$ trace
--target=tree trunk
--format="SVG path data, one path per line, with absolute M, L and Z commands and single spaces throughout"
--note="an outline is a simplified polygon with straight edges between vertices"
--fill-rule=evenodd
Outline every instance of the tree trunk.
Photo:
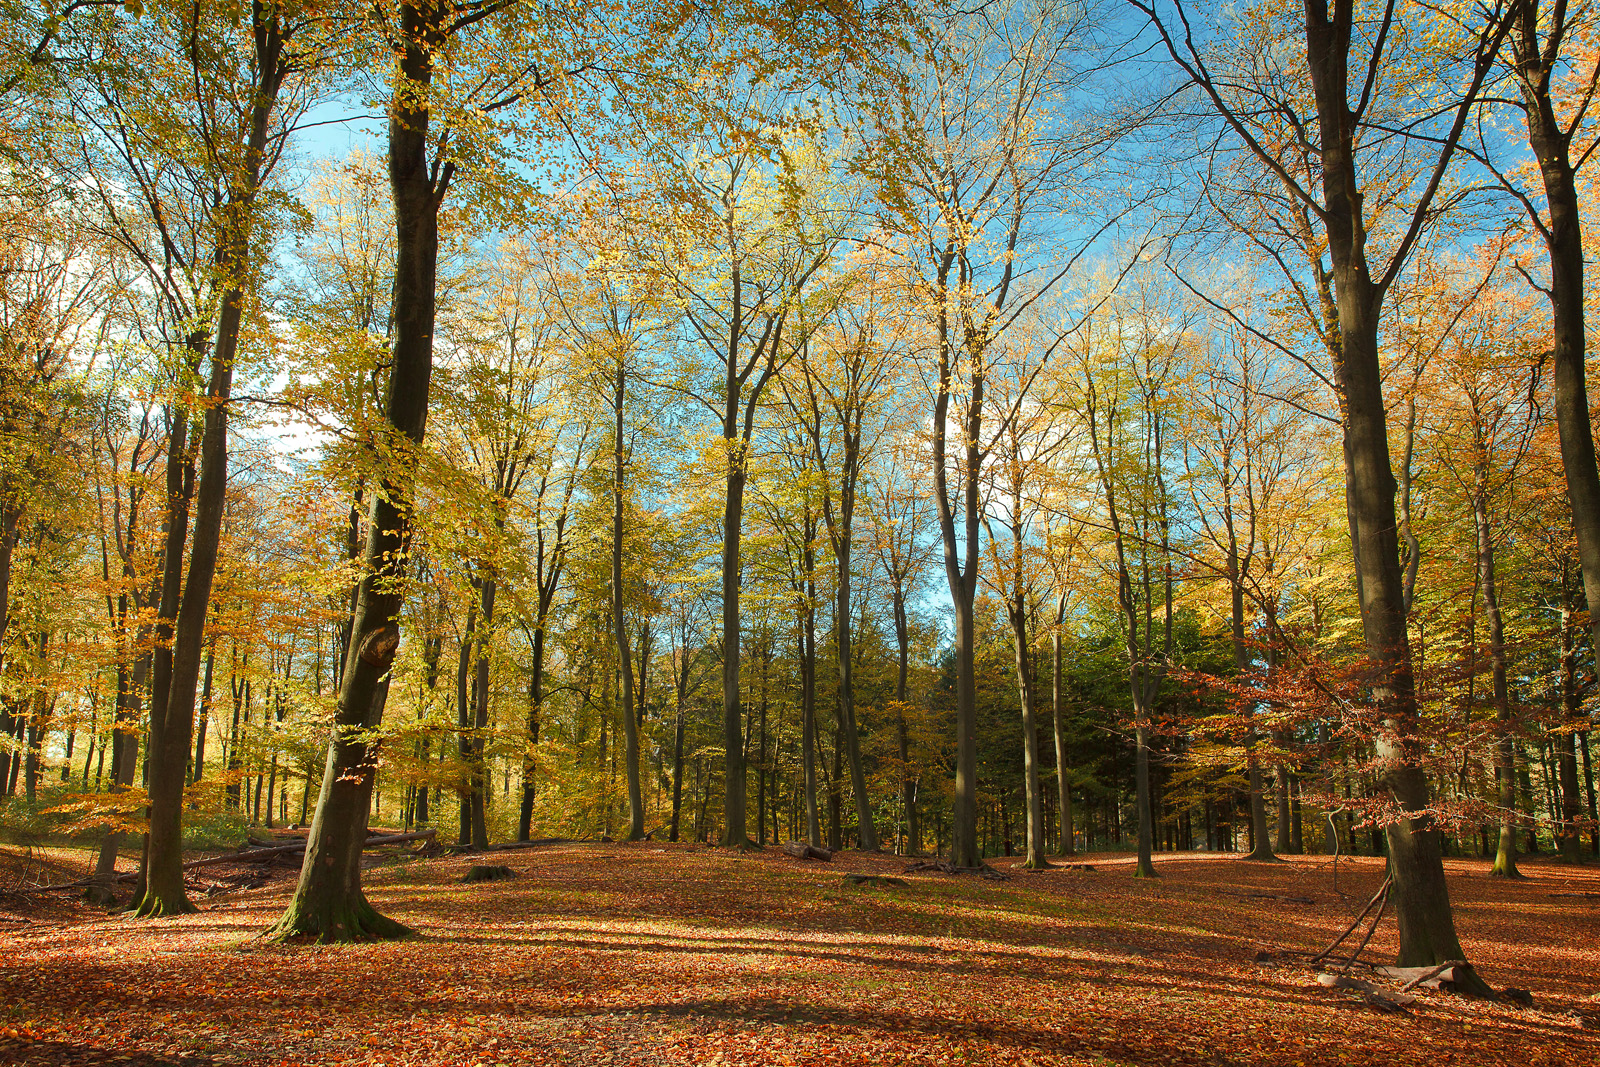
M 684 758 L 685 718 L 686 708 L 684 695 L 680 689 L 676 709 L 676 718 L 674 736 L 673 771 L 672 782 L 672 813 L 669 840 L 674 842 L 679 841 Z
M 459 642 L 455 697 L 457 736 L 457 754 L 467 774 L 458 792 L 458 825 L 457 846 L 461 848 L 471 847 L 473 843 L 474 804 L 473 798 L 480 785 L 474 762 L 472 734 L 474 719 L 472 708 L 476 693 L 475 687 L 469 684 L 472 673 L 473 652 L 476 636 L 478 603 L 476 598 L 469 607 L 464 629 Z
M 1370 278 L 1365 249 L 1366 222 L 1356 168 L 1356 116 L 1350 111 L 1349 63 L 1353 18 L 1349 0 L 1337 0 L 1331 21 L 1325 0 L 1308 0 L 1306 11 L 1308 61 L 1318 114 L 1323 192 L 1323 216 L 1334 277 L 1340 345 L 1334 378 L 1344 401 L 1344 442 L 1349 465 L 1349 502 L 1355 517 L 1360 601 L 1372 696 L 1386 725 L 1375 742 L 1386 788 L 1404 815 L 1386 828 L 1400 945 L 1399 966 L 1425 966 L 1466 957 L 1456 933 L 1443 869 L 1439 829 L 1430 815 L 1431 793 L 1422 758 L 1397 531 L 1396 485 L 1390 456 L 1378 339 L 1383 288 Z M 1439 163 L 1448 163 L 1448 148 Z
M 1542 14 L 1538 0 L 1527 0 L 1516 7 L 1510 39 L 1522 95 L 1529 145 L 1539 163 L 1549 222 L 1533 218 L 1546 240 L 1549 257 L 1553 347 L 1552 376 L 1561 455 L 1594 648 L 1600 649 L 1600 471 L 1597 467 L 1586 381 L 1584 262 L 1581 208 L 1570 151 L 1572 133 L 1563 127 L 1556 114 L 1552 83 L 1560 79 L 1559 67 L 1571 60 L 1561 53 L 1571 37 L 1564 4 Z
M 228 412 L 241 328 L 246 279 L 251 271 L 254 205 L 263 174 L 270 121 L 287 68 L 281 63 L 286 41 L 276 10 L 259 5 L 253 9 L 256 91 L 252 102 L 243 171 L 224 211 L 226 229 L 218 241 L 214 261 L 225 281 L 211 354 L 211 368 L 205 401 L 193 530 L 187 575 L 178 607 L 165 698 L 153 700 L 149 824 L 142 895 L 134 905 L 136 915 L 154 916 L 195 911 L 184 892 L 182 872 L 182 801 L 194 731 L 195 703 L 210 596 L 218 560 L 228 472 Z
M 206 752 L 207 731 L 211 712 L 214 671 L 215 649 L 213 644 L 207 651 L 202 682 L 196 732 L 195 752 L 190 775 L 190 783 L 196 783 L 203 777 Z
M 1058 801 L 1061 826 L 1059 856 L 1069 857 L 1075 854 L 1075 844 L 1067 744 L 1063 720 L 1063 707 L 1062 644 L 1059 629 L 1052 636 L 1052 696 L 1053 728 L 1058 784 Z
M 435 3 L 401 5 L 398 65 L 402 80 L 392 104 L 389 128 L 389 165 L 397 238 L 392 359 L 384 407 L 394 452 L 385 470 L 383 491 L 371 494 L 367 540 L 327 763 L 295 895 L 271 934 L 279 938 L 305 937 L 325 942 L 408 934 L 404 925 L 377 914 L 362 892 L 360 862 L 375 775 L 378 743 L 371 735 L 381 721 L 387 676 L 400 642 L 399 617 L 407 568 L 416 449 L 425 435 L 434 333 L 439 210 L 453 169 L 445 163 L 436 180 L 430 172 L 427 94 L 435 54 L 444 46 L 451 8 Z
M 815 612 L 809 595 L 812 590 L 808 588 L 808 595 L 800 607 L 799 648 L 802 693 L 801 698 L 804 797 L 808 846 L 819 847 L 823 844 L 818 795 L 817 741 L 815 714 Z
M 527 716 L 525 745 L 521 770 L 521 796 L 518 824 L 518 842 L 530 841 L 533 807 L 536 799 L 535 764 L 534 754 L 539 738 L 543 691 L 543 668 L 545 656 L 545 637 L 544 620 L 541 616 L 533 631 L 531 641 L 529 689 L 529 706 Z
M 828 510 L 830 538 L 835 553 L 837 578 L 835 609 L 835 628 L 839 677 L 837 710 L 858 821 L 860 846 L 864 851 L 878 850 L 878 840 L 865 775 L 856 719 L 853 680 L 851 617 L 851 559 L 855 494 L 852 454 L 845 457 L 845 473 L 841 491 L 840 512 L 835 523 L 830 506 Z
M 1027 621 L 1027 606 L 1021 590 L 1017 588 L 1006 607 L 1012 629 L 1023 737 L 1026 834 L 1026 853 L 1023 867 L 1030 869 L 1040 869 L 1050 866 L 1046 857 L 1046 842 L 1039 769 L 1040 760 L 1037 728 L 1034 713 L 1034 676 L 1030 660 Z M 1019 531 L 1013 546 L 1020 555 L 1021 549 Z
M 1503 622 L 1498 593 L 1495 553 L 1487 500 L 1487 461 L 1480 455 L 1475 467 L 1474 515 L 1476 531 L 1479 581 L 1483 594 L 1486 619 L 1488 626 L 1493 700 L 1496 711 L 1497 732 L 1495 765 L 1500 811 L 1500 829 L 1495 861 L 1490 873 L 1494 876 L 1514 878 L 1522 877 L 1516 865 L 1515 818 L 1516 792 L 1514 753 Z
M 621 673 L 622 707 L 625 741 L 625 765 L 629 804 L 629 827 L 626 837 L 628 841 L 642 840 L 645 835 L 645 818 L 641 784 L 639 756 L 639 724 L 635 711 L 635 679 L 626 623 L 624 590 L 622 576 L 625 524 L 624 502 L 625 482 L 624 426 L 626 386 L 626 367 L 619 356 L 615 387 L 615 418 L 611 587 L 613 633 Z
M 471 800 L 472 844 L 476 850 L 487 850 L 486 808 L 489 789 L 485 756 L 491 714 L 490 705 L 490 661 L 497 583 L 492 577 L 483 577 L 479 583 L 479 624 L 475 643 L 476 651 L 473 673 L 473 730 L 470 743 L 472 784 Z
M 730 451 L 725 484 L 722 560 L 723 732 L 725 758 L 723 846 L 742 849 L 750 846 L 746 825 L 746 782 L 740 678 L 741 633 L 740 608 L 742 511 L 746 476 L 745 461 L 740 440 L 728 434 L 726 444 Z M 730 411 L 737 401 L 729 399 Z
M 909 642 L 910 638 L 904 582 L 901 575 L 895 574 L 893 578 L 893 610 L 897 651 L 897 666 L 895 694 L 901 774 L 902 801 L 906 822 L 906 848 L 908 853 L 915 854 L 921 852 L 921 825 L 917 799 L 917 776 L 910 774 L 908 725 L 905 712 L 908 706 Z

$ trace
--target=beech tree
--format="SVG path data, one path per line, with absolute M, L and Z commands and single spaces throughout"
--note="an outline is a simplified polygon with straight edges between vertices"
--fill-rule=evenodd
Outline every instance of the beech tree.
M 1333 373 L 1340 399 L 1355 552 L 1372 699 L 1384 724 L 1377 743 L 1396 813 L 1387 827 L 1402 965 L 1426 965 L 1465 957 L 1455 930 L 1443 869 L 1439 831 L 1429 813 L 1430 787 L 1422 759 L 1395 509 L 1395 478 L 1390 453 L 1378 339 L 1384 299 L 1431 221 L 1436 199 L 1510 22 L 1503 11 L 1493 10 L 1472 26 L 1445 26 L 1449 47 L 1436 53 L 1421 32 L 1430 18 L 1391 6 L 1358 27 L 1352 0 L 1310 0 L 1298 31 L 1279 21 L 1279 32 L 1302 39 L 1316 135 L 1313 172 L 1292 169 L 1279 146 L 1301 144 L 1311 125 L 1301 127 L 1302 138 L 1283 137 L 1281 113 L 1251 111 L 1212 70 L 1209 59 L 1189 28 L 1181 6 L 1176 8 L 1179 31 L 1152 6 L 1130 0 L 1148 19 L 1173 60 L 1257 163 L 1275 176 L 1289 199 L 1305 208 L 1325 234 L 1338 340 Z M 1381 129 L 1412 102 L 1389 95 L 1423 83 L 1436 88 L 1454 103 L 1441 110 L 1432 98 L 1420 106 L 1423 115 L 1439 116 L 1427 125 L 1433 152 L 1426 168 L 1412 163 L 1405 186 L 1410 204 L 1377 220 L 1368 191 L 1371 168 L 1383 166 L 1384 152 L 1415 151 L 1413 141 L 1364 140 L 1363 131 Z M 1404 62 L 1423 64 L 1427 75 L 1393 91 L 1382 72 Z
M 1071 184 L 1103 142 L 1101 129 L 1078 129 L 1062 102 L 1082 74 L 1091 20 L 1078 5 L 1021 0 L 976 15 L 952 14 L 938 24 L 925 59 L 905 72 L 906 87 L 894 114 L 880 117 L 881 133 L 866 162 L 881 183 L 880 223 L 894 238 L 907 300 L 925 320 L 931 369 L 931 471 L 946 577 L 955 611 L 956 757 L 951 862 L 958 867 L 978 867 L 974 604 L 978 586 L 984 464 L 1005 416 L 990 423 L 985 394 L 997 343 L 1030 308 L 1058 284 L 1092 241 L 1116 222 L 1114 211 L 1087 239 L 1075 240 L 1069 253 L 1050 258 L 1030 255 L 1033 238 L 1046 215 L 1072 207 Z

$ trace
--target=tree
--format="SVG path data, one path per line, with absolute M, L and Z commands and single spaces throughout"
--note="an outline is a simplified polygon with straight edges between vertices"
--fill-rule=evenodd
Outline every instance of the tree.
M 1150 21 L 1172 59 L 1215 110 L 1251 157 L 1279 181 L 1286 197 L 1309 212 L 1325 234 L 1338 340 L 1333 372 L 1341 402 L 1349 496 L 1371 696 L 1385 725 L 1377 741 L 1386 785 L 1397 811 L 1387 827 L 1402 965 L 1426 965 L 1464 957 L 1454 925 L 1443 869 L 1439 829 L 1429 813 L 1430 786 L 1423 766 L 1395 510 L 1395 478 L 1390 454 L 1378 336 L 1384 299 L 1433 217 L 1434 203 L 1510 21 L 1493 10 L 1475 27 L 1447 27 L 1449 49 L 1430 51 L 1427 15 L 1411 20 L 1394 5 L 1359 26 L 1353 0 L 1308 0 L 1301 29 L 1317 139 L 1311 143 L 1309 122 L 1290 131 L 1280 124 L 1298 111 L 1251 111 L 1211 69 L 1178 6 L 1184 31 L 1175 34 L 1153 6 L 1130 0 Z M 1408 169 L 1409 210 L 1400 207 L 1377 220 L 1371 173 L 1390 154 L 1417 150 L 1425 129 L 1432 154 L 1425 170 Z M 1383 129 L 1413 101 L 1390 96 L 1422 85 L 1448 94 L 1442 109 L 1432 93 L 1412 112 L 1426 117 L 1410 137 L 1364 139 L 1365 131 Z M 1422 67 L 1404 86 L 1392 86 L 1380 76 L 1400 62 Z M 1316 167 L 1307 175 L 1285 158 L 1309 141 Z M 1286 37 L 1290 28 L 1264 11 L 1257 14 Z M 1391 204 L 1401 193 L 1397 189 L 1378 199 Z
M 466 100 L 452 101 L 440 130 L 429 128 L 436 106 L 431 86 L 441 60 L 466 51 L 465 35 L 507 9 L 505 2 L 457 4 L 450 0 L 404 0 L 387 15 L 396 54 L 389 109 L 388 160 L 396 234 L 391 364 L 383 402 L 384 423 L 372 446 L 381 475 L 368 507 L 367 535 L 352 612 L 335 719 L 322 784 L 295 893 L 272 935 L 336 941 L 407 934 L 405 926 L 378 914 L 361 890 L 360 863 L 375 775 L 376 728 L 380 725 L 387 677 L 400 644 L 399 616 L 407 584 L 417 461 L 427 422 L 436 315 L 440 209 L 462 162 L 483 165 L 484 146 L 468 142 L 464 152 L 451 139 L 453 119 L 475 119 L 476 130 L 491 113 L 521 99 L 525 77 L 537 72 L 519 68 L 509 77 L 492 65 Z
M 732 121 L 713 129 L 714 141 L 680 157 L 669 178 L 672 198 L 683 205 L 672 222 L 694 238 L 667 250 L 657 262 L 669 300 L 676 304 L 692 341 L 716 376 L 690 389 L 720 424 L 724 490 L 722 559 L 724 787 L 724 846 L 748 848 L 742 707 L 740 693 L 740 615 L 741 535 L 752 438 L 763 393 L 823 318 L 802 311 L 806 292 L 831 259 L 841 236 L 838 220 L 814 208 L 791 147 L 780 135 L 775 143 L 749 132 L 764 122 L 767 101 L 752 93 L 731 106 Z
M 1089 160 L 1101 131 L 1076 130 L 1063 112 L 1062 99 L 1083 74 L 1076 65 L 1091 25 L 1088 13 L 1077 5 L 1021 0 L 975 14 L 951 14 L 938 25 L 924 61 L 908 70 L 896 113 L 880 118 L 881 134 L 866 162 L 880 182 L 881 224 L 895 239 L 908 302 L 925 318 L 933 367 L 931 470 L 946 577 L 955 612 L 956 756 L 951 862 L 960 867 L 977 867 L 977 775 L 974 607 L 978 580 L 984 463 L 998 426 L 987 426 L 986 389 L 997 343 L 1026 311 L 1056 286 L 1095 238 L 1116 223 L 1116 212 L 1091 236 L 1072 242 L 1075 253 L 1041 261 L 1028 255 L 1036 228 L 1073 203 L 1067 191 Z

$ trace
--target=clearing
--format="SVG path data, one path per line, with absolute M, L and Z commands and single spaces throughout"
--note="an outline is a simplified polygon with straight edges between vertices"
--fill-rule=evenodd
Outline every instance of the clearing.
M 1182 1064 L 1584 1066 L 1600 1062 L 1600 870 L 1525 858 L 1526 882 L 1490 880 L 1486 861 L 1447 860 L 1459 929 L 1478 971 L 1495 987 L 1530 990 L 1532 1009 L 1425 990 L 1408 1012 L 1380 1013 L 1351 991 L 1321 988 L 1306 964 L 1255 961 L 1261 949 L 1319 950 L 1350 922 L 1382 880 L 1381 860 L 1342 859 L 1336 894 L 1326 856 L 1267 866 L 1201 854 L 1158 855 L 1159 882 L 1133 880 L 1128 857 L 1078 857 L 1096 869 L 1025 872 L 993 860 L 1009 880 L 903 872 L 900 858 L 842 852 L 833 863 L 794 860 L 774 849 L 740 856 L 692 845 L 560 844 L 495 855 L 517 872 L 513 880 L 461 885 L 472 856 L 390 861 L 367 872 L 369 896 L 421 934 L 408 942 L 329 947 L 265 945 L 254 936 L 281 912 L 294 872 L 280 868 L 255 889 L 214 885 L 198 916 L 139 922 L 72 905 L 0 895 L 0 1063 L 76 1065 L 263 1064 L 469 1065 L 520 1064 Z M 1368 953 L 1387 963 L 1395 936 L 1386 917 Z M 847 873 L 895 875 L 906 884 L 850 884 Z

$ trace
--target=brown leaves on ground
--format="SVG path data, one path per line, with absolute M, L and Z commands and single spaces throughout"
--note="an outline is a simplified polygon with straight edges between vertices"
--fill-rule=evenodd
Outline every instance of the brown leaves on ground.
M 264 888 L 214 896 L 197 916 L 151 921 L 101 917 L 0 924 L 0 1063 L 169 1065 L 218 1063 L 412 1065 L 575 1064 L 1180 1064 L 1575 1066 L 1600 1062 L 1600 1035 L 1579 1023 L 1600 1017 L 1600 924 L 1594 899 L 1550 894 L 1600 891 L 1600 871 L 1525 860 L 1529 882 L 1489 880 L 1485 862 L 1450 861 L 1451 890 L 1467 952 L 1491 984 L 1532 990 L 1533 1010 L 1427 991 L 1407 1015 L 1379 1015 L 1348 992 L 1319 988 L 1305 966 L 1253 962 L 1259 949 L 1319 949 L 1348 923 L 1382 878 L 1379 860 L 1341 860 L 1338 896 L 1323 856 L 1272 866 L 1198 855 L 1158 857 L 1161 881 L 1134 881 L 1129 860 L 1091 856 L 1097 870 L 1012 871 L 1007 883 L 933 873 L 903 875 L 908 885 L 850 885 L 846 872 L 901 875 L 902 859 L 845 852 L 830 864 L 649 842 L 641 845 L 563 845 L 503 854 L 518 878 L 464 886 L 468 858 L 402 862 L 368 872 L 369 893 L 378 907 L 424 934 L 409 942 L 324 948 L 265 944 L 254 936 L 278 916 L 292 884 L 285 873 Z M 1392 953 L 1395 933 L 1387 920 L 1373 947 Z

